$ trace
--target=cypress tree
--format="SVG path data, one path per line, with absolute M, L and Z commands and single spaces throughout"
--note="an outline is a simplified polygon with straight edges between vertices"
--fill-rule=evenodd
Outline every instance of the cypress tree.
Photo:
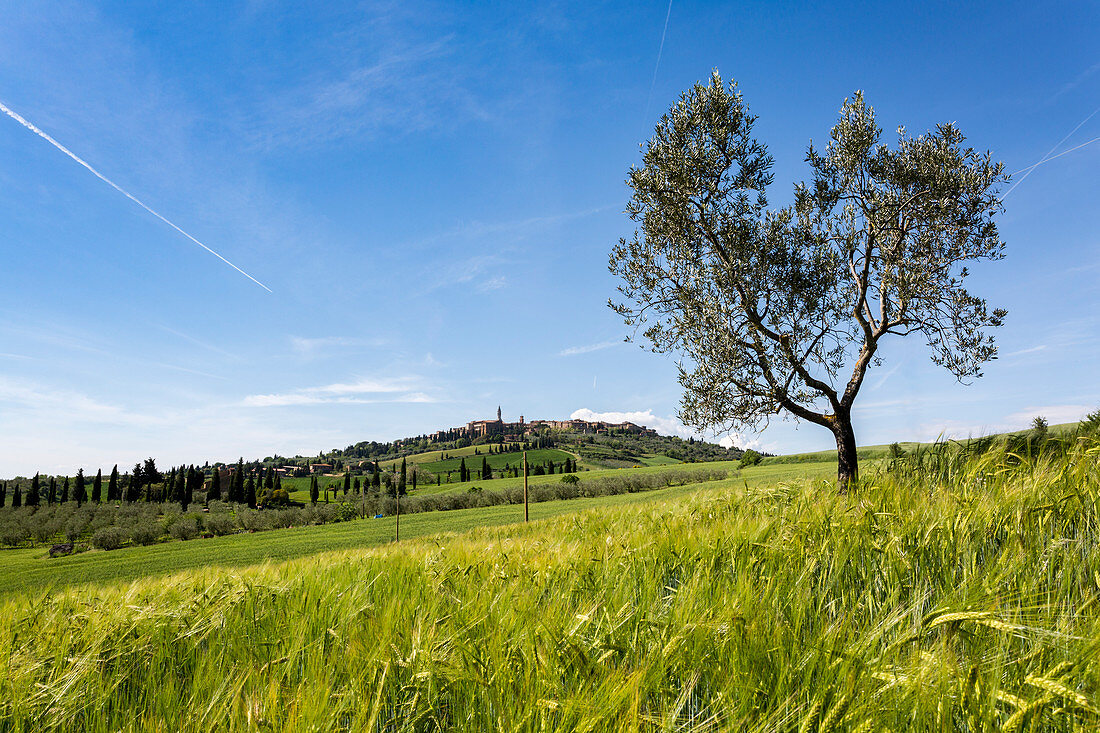
M 233 476 L 233 487 L 231 493 L 231 501 L 241 503 L 245 503 L 245 483 L 243 462 L 243 458 L 240 458 L 237 465 L 236 470 Z
M 77 469 L 76 474 L 76 489 L 73 493 L 73 497 L 76 501 L 76 505 L 79 506 L 87 501 L 88 501 L 88 491 L 84 484 L 84 469 Z
M 413 472 L 412 470 L 411 476 L 412 490 L 415 491 L 417 487 L 417 478 L 418 472 L 414 466 Z
M 346 498 L 351 490 L 352 485 L 350 471 L 346 471 L 344 476 L 343 493 Z
M 468 481 L 467 470 L 464 457 L 461 460 L 459 469 L 460 477 L 460 482 L 464 482 Z
M 47 493 L 48 504 L 51 505 L 57 503 L 58 499 L 57 486 L 56 478 L 51 475 Z
M 275 474 L 274 467 L 268 467 L 266 477 L 265 476 L 264 488 L 269 490 L 273 490 L 274 486 L 274 480 Z
M 174 495 L 175 500 L 180 504 L 182 510 L 186 510 L 187 506 L 187 481 L 184 469 L 181 467 L 175 476 Z
M 107 497 L 108 501 L 117 501 L 120 499 L 119 488 L 119 476 L 117 463 L 115 464 L 110 475 L 108 483 Z
M 274 478 L 273 490 L 278 491 L 282 489 L 281 482 L 281 476 L 277 472 Z
M 91 495 L 91 500 L 96 503 L 100 503 L 102 499 L 102 470 L 98 468 L 96 476 L 93 481 L 93 487 Z
M 483 457 L 481 475 L 482 480 L 489 480 L 491 477 L 491 470 L 487 462 L 487 458 Z
M 5 504 L 7 490 L 7 486 L 6 482 L 0 482 L 0 508 L 2 508 Z
M 380 492 L 381 482 L 381 474 L 376 463 L 374 467 L 374 472 L 371 480 L 371 484 L 376 493 Z
M 318 503 L 319 493 L 319 489 L 317 480 L 316 476 L 312 476 L 310 483 L 310 497 L 311 503 L 315 505 Z
M 22 503 L 22 499 L 20 487 L 17 482 L 14 489 L 12 504 L 12 508 L 17 508 L 21 507 Z
M 216 465 L 212 470 L 211 484 L 207 496 L 207 500 L 221 500 L 221 492 L 220 471 Z
M 190 465 L 187 475 L 186 498 L 189 506 L 194 500 L 194 494 L 197 490 L 201 491 L 203 484 L 203 474 L 200 470 L 196 469 L 194 465 Z
M 143 482 L 143 471 L 141 463 L 136 463 L 133 469 L 128 484 L 125 499 L 129 504 L 135 502 L 140 499 Z
M 62 488 L 60 498 L 61 503 L 66 503 L 69 499 L 69 478 L 65 476 Z
M 245 499 L 250 508 L 256 508 L 256 484 L 252 473 L 250 472 L 246 483 L 245 484 Z
M 403 457 L 402 461 L 400 474 L 398 478 L 397 489 L 398 495 L 406 495 L 407 475 L 407 470 L 406 461 Z
M 26 503 L 29 506 L 39 506 L 40 502 L 40 494 L 39 477 L 37 473 L 32 480 L 30 490 L 28 491 Z

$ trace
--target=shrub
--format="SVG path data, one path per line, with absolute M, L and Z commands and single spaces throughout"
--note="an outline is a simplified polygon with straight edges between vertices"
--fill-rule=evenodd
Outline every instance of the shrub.
M 215 535 L 221 536 L 236 532 L 238 528 L 236 521 L 228 512 L 212 512 L 205 517 L 204 523 L 207 530 Z
M 1086 432 L 1100 432 L 1100 409 L 1098 409 L 1086 415 L 1083 421 L 1083 425 Z
M 7 546 L 14 547 L 21 545 L 28 537 L 28 531 L 22 526 L 14 522 L 9 522 L 0 527 L 0 542 Z
M 739 463 L 739 468 L 744 468 L 759 465 L 763 458 L 763 456 L 755 450 L 749 449 L 744 452 Z
M 1031 429 L 1034 437 L 1037 442 L 1045 440 L 1048 436 L 1049 426 L 1045 417 L 1041 416 L 1036 416 L 1032 421 Z
M 125 539 L 125 537 L 121 529 L 115 526 L 107 526 L 96 530 L 91 539 L 91 545 L 99 549 L 106 550 L 113 550 L 121 547 Z
M 169 534 L 174 538 L 180 540 L 189 540 L 195 538 L 199 533 L 198 523 L 194 514 L 186 514 L 179 517 L 171 525 L 169 529 Z
M 574 474 L 566 474 L 561 478 L 561 482 L 568 484 L 577 484 L 580 479 Z
M 163 533 L 160 525 L 153 521 L 145 519 L 136 523 L 129 529 L 129 535 L 132 543 L 136 545 L 150 545 L 155 543 L 159 540 Z
M 73 542 L 83 534 L 87 523 L 87 519 L 86 515 L 73 515 L 66 524 L 63 531 L 66 538 L 69 542 Z

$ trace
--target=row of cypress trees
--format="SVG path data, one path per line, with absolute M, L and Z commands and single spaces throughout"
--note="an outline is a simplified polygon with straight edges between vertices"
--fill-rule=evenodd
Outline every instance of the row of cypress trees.
M 137 464 L 124 487 L 116 464 L 113 468 L 104 487 L 104 478 L 100 469 L 91 481 L 90 490 L 82 468 L 70 483 L 70 477 L 63 477 L 59 483 L 57 476 L 52 476 L 45 482 L 39 473 L 34 476 L 25 492 L 19 482 L 14 482 L 12 487 L 11 508 L 24 506 L 39 507 L 44 503 L 48 506 L 75 501 L 78 506 L 88 502 L 96 503 L 125 501 L 178 502 L 184 510 L 193 502 L 194 493 L 202 489 L 205 478 L 204 472 L 192 466 L 173 468 L 166 477 L 156 471 L 154 462 L 150 458 L 145 465 Z M 0 482 L 0 507 L 6 506 L 8 490 L 7 482 Z
M 59 484 L 57 476 L 51 476 L 45 486 L 39 473 L 35 475 L 25 493 L 18 482 L 13 482 L 11 505 L 13 509 L 23 506 L 39 507 L 43 502 L 51 505 L 75 501 L 78 506 L 87 502 L 118 501 L 119 474 L 116 464 L 111 473 L 108 481 L 106 497 L 103 493 L 103 472 L 99 470 L 92 481 L 90 495 L 83 469 L 79 469 L 71 487 L 69 477 L 64 477 Z M 0 482 L 0 507 L 6 506 L 8 489 L 7 482 Z

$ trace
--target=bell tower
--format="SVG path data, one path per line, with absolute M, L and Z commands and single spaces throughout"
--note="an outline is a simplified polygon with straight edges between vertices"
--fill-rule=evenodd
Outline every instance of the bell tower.
M 497 414 L 497 418 L 496 418 L 498 422 L 502 422 L 502 415 L 500 406 L 498 404 Z

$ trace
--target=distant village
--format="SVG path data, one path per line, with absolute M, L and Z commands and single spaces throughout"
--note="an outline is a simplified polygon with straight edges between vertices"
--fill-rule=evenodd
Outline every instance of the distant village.
M 469 422 L 464 426 L 436 432 L 430 436 L 435 443 L 465 438 L 472 440 L 487 436 L 498 436 L 505 441 L 519 441 L 536 434 L 544 429 L 568 430 L 585 434 L 608 434 L 612 430 L 643 435 L 657 435 L 656 431 L 630 422 L 614 423 L 579 420 L 534 420 L 527 422 L 522 414 L 517 422 L 503 422 L 499 405 L 496 420 L 481 420 Z
M 606 435 L 612 432 L 656 436 L 658 431 L 631 422 L 611 423 L 602 421 L 568 420 L 538 420 L 526 421 L 522 414 L 517 422 L 503 422 L 501 409 L 498 405 L 496 420 L 478 420 L 469 422 L 464 426 L 438 431 L 426 437 L 435 443 L 455 441 L 465 438 L 471 441 L 490 436 L 504 442 L 519 442 L 538 435 L 543 429 L 566 430 L 583 434 Z M 310 463 L 308 469 L 293 465 L 283 466 L 275 470 L 282 475 L 331 474 L 336 466 L 328 463 Z M 359 461 L 359 467 L 370 465 L 373 461 Z M 401 441 L 395 441 L 395 445 L 400 445 Z

